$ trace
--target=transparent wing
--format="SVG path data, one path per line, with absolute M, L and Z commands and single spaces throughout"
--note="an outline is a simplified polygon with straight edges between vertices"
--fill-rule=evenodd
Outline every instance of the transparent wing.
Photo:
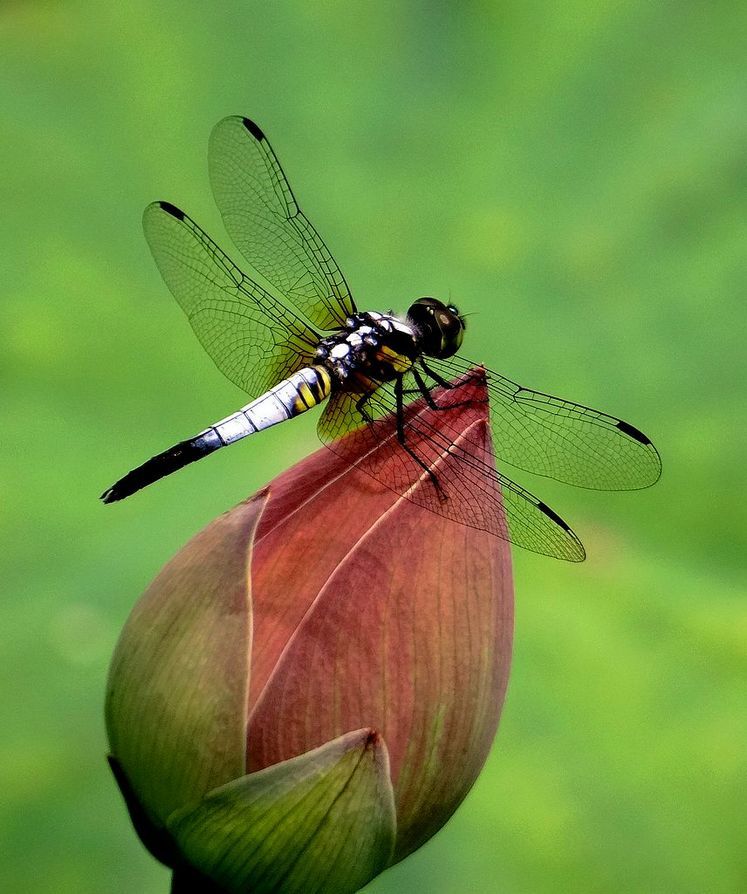
M 486 370 L 490 403 L 491 426 L 495 453 L 500 463 L 576 486 L 602 490 L 625 490 L 645 488 L 655 483 L 661 475 L 661 460 L 655 447 L 643 433 L 628 423 L 602 412 L 540 392 L 528 389 L 490 370 Z M 444 360 L 425 358 L 426 367 L 437 375 L 428 381 L 434 385 L 440 380 L 452 380 L 481 365 L 459 356 Z
M 246 276 L 199 227 L 192 219 L 170 203 L 156 202 L 146 208 L 143 219 L 144 231 L 153 256 L 165 282 L 184 311 L 196 335 L 219 369 L 232 381 L 253 397 L 257 397 L 288 375 L 310 363 L 319 336 L 288 308 Z
M 384 385 L 369 395 L 362 409 L 373 421 L 366 421 L 358 407 L 361 396 L 343 392 L 333 395 L 324 410 L 318 429 L 321 438 L 335 452 L 394 492 L 431 511 L 465 525 L 481 529 L 531 551 L 570 561 L 582 561 L 586 555 L 578 537 L 557 514 L 528 491 L 497 471 L 482 431 L 485 408 L 476 403 L 459 406 L 457 427 L 454 405 L 463 401 L 463 390 L 459 387 L 451 389 L 435 388 L 431 394 L 440 409 L 434 412 L 423 399 L 418 399 L 404 407 L 403 418 L 406 445 L 416 454 L 417 460 L 398 442 L 395 425 L 397 401 L 390 385 Z M 427 468 L 435 475 L 437 484 L 431 482 Z M 464 415 L 473 412 L 473 422 Z
M 373 400 L 373 396 L 382 388 L 394 402 L 394 397 L 391 384 L 371 380 L 377 386 L 364 394 L 345 391 L 335 391 L 326 403 L 317 424 L 317 432 L 322 442 L 329 446 L 347 434 L 355 431 L 369 422 L 383 419 L 388 422 L 393 420 L 396 403 L 391 405 L 387 400 L 381 399 Z M 403 385 L 405 393 L 405 402 L 409 403 L 420 393 L 410 372 L 403 375 Z M 361 399 L 365 399 L 362 408 L 358 410 L 358 405 Z
M 323 443 L 334 448 L 337 440 L 366 426 L 367 421 L 357 407 L 361 395 L 356 395 L 343 391 L 332 392 L 325 405 L 317 423 L 317 432 L 320 439 Z M 349 451 L 340 449 L 339 454 L 347 456 Z
M 355 312 L 355 305 L 343 275 L 316 230 L 301 211 L 276 156 L 262 131 L 249 119 L 233 116 L 218 122 L 211 135 L 209 149 L 209 166 L 213 192 L 227 231 L 238 248 L 250 264 L 303 313 L 313 324 L 325 329 L 333 329 L 344 325 L 346 317 Z

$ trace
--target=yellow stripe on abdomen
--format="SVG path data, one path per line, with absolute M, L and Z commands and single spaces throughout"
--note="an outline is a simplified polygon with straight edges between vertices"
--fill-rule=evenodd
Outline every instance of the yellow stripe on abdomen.
M 302 412 L 315 406 L 318 402 L 315 398 L 308 384 L 304 380 L 297 388 L 298 395 L 295 404 L 295 408 L 298 412 Z
M 295 413 L 300 414 L 322 402 L 331 393 L 331 378 L 327 369 L 321 366 L 313 366 L 300 371 L 292 376 L 291 380 L 296 387 L 297 394 L 293 406 Z
M 319 390 L 318 398 L 318 402 L 320 402 L 330 395 L 332 387 L 332 380 L 329 371 L 324 366 L 312 367 L 317 375 L 316 384 Z

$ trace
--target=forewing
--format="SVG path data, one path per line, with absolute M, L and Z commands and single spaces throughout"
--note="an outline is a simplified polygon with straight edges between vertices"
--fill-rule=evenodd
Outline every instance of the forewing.
M 285 377 L 309 363 L 319 336 L 279 301 L 246 276 L 199 227 L 191 218 L 169 203 L 157 201 L 146 208 L 143 220 L 145 235 L 162 277 L 185 313 L 199 340 L 220 370 L 232 381 L 253 397 L 257 397 Z
M 576 486 L 602 490 L 627 490 L 645 488 L 655 483 L 661 475 L 661 460 L 655 447 L 645 435 L 629 423 L 594 409 L 524 387 L 490 370 L 486 370 L 490 403 L 491 426 L 495 453 L 500 463 Z M 480 365 L 459 356 L 446 360 L 426 359 L 427 367 L 448 382 Z
M 209 163 L 212 188 L 226 228 L 232 239 L 249 263 L 303 313 L 313 324 L 325 329 L 333 329 L 344 325 L 347 317 L 355 311 L 355 305 L 343 275 L 316 230 L 300 210 L 283 171 L 268 141 L 258 126 L 248 119 L 232 115 L 216 125 L 210 138 Z
M 441 409 L 433 412 L 422 398 L 407 405 L 403 415 L 406 442 L 418 456 L 420 463 L 404 449 L 397 439 L 394 423 L 396 399 L 389 385 L 384 385 L 370 395 L 364 408 L 375 420 L 367 423 L 355 406 L 359 397 L 338 392 L 329 402 L 319 423 L 320 437 L 332 450 L 394 492 L 431 511 L 465 525 L 481 529 L 531 551 L 571 561 L 582 561 L 586 554 L 577 536 L 559 516 L 525 489 L 498 472 L 479 429 L 484 423 L 484 408 L 476 404 L 455 410 L 453 405 L 460 402 L 462 391 L 458 387 L 451 390 L 435 389 L 433 395 Z M 437 486 L 432 482 L 426 468 L 436 476 Z M 472 421 L 464 416 L 472 410 Z

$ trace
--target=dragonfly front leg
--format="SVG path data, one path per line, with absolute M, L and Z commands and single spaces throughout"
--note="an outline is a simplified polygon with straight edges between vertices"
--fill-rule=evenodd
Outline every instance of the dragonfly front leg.
M 488 403 L 487 399 L 477 401 L 474 399 L 455 402 L 450 404 L 446 407 L 439 406 L 434 400 L 430 390 L 424 381 L 417 369 L 412 368 L 412 372 L 418 387 L 417 389 L 410 389 L 402 393 L 407 394 L 420 394 L 431 408 L 438 411 L 450 410 L 458 407 L 467 406 L 477 402 Z M 437 384 L 446 389 L 451 390 L 456 387 L 433 371 L 426 365 L 425 361 L 421 358 L 420 362 L 424 370 Z M 466 379 L 462 384 L 477 380 L 477 375 Z
M 454 385 L 434 371 L 428 366 L 423 356 L 421 356 L 419 360 L 421 366 L 425 373 L 429 376 L 439 385 L 447 389 L 452 389 Z
M 429 406 L 436 411 L 441 409 L 436 403 L 422 377 L 417 370 L 413 367 L 411 371 L 418 387 L 413 389 L 402 389 L 402 395 L 421 395 Z
M 369 400 L 373 392 L 366 392 L 355 404 L 356 409 L 367 424 L 372 425 L 375 420 L 365 408 L 365 405 Z
M 404 420 L 404 393 L 402 376 L 398 376 L 395 382 L 397 438 L 400 444 L 403 448 L 427 474 L 437 492 L 440 501 L 443 502 L 447 499 L 446 495 L 441 487 L 437 477 L 431 469 L 406 442 Z M 416 372 L 416 382 L 419 378 Z M 438 408 L 433 404 L 434 408 Z

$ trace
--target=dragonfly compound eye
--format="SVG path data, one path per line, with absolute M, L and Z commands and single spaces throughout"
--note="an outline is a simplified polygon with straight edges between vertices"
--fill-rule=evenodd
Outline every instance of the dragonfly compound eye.
M 437 299 L 428 296 L 417 300 L 408 310 L 408 323 L 417 331 L 423 351 L 426 355 L 441 358 L 448 358 L 457 352 L 463 342 L 464 324 L 456 308 L 446 305 Z

